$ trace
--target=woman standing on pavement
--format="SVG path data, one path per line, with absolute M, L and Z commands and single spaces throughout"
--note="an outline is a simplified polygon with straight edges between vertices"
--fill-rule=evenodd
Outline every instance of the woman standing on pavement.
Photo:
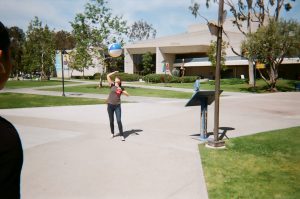
M 122 94 L 125 94 L 126 96 L 130 96 L 129 95 L 121 85 L 122 85 L 121 79 L 120 78 L 116 76 L 114 81 L 112 81 L 111 76 L 117 73 L 118 73 L 118 71 L 114 71 L 114 72 L 108 74 L 107 76 L 107 80 L 110 87 L 110 92 L 107 101 L 107 109 L 109 117 L 110 123 L 111 135 L 112 139 L 115 135 L 114 130 L 114 113 L 115 113 L 119 130 L 119 131 L 122 141 L 125 141 L 125 138 L 123 132 L 123 128 L 121 120 L 121 100 L 120 98 Z

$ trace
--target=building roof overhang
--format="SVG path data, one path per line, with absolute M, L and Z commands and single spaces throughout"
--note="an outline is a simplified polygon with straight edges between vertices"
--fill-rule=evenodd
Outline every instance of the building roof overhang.
M 181 53 L 179 54 L 190 53 L 207 53 L 208 49 L 209 49 L 209 45 L 192 45 L 188 46 L 162 46 L 158 47 L 159 49 L 162 53 L 170 54 L 174 54 Z M 156 53 L 156 47 L 141 47 L 137 48 L 126 48 L 129 53 L 132 54 L 143 54 L 147 52 Z
M 202 45 L 209 45 L 211 40 L 215 40 L 215 38 L 214 37 L 210 35 L 209 31 L 203 30 L 204 31 L 196 32 L 188 32 L 176 35 L 169 36 L 158 38 L 145 40 L 132 43 L 125 45 L 124 48 L 132 48 L 151 47 L 164 47 L 181 46 Z

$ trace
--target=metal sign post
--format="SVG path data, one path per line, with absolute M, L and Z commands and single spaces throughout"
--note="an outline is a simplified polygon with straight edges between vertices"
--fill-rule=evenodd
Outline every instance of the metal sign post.
M 207 110 L 208 106 L 207 102 L 207 98 L 203 98 L 203 100 L 201 100 L 201 114 L 200 119 L 201 117 L 200 133 L 200 140 L 206 140 L 208 136 L 207 135 Z
M 200 138 L 198 138 L 202 141 L 206 141 L 208 137 L 207 130 L 207 115 L 208 105 L 212 104 L 213 101 L 214 103 L 215 97 L 215 91 L 197 91 L 187 103 L 185 106 L 201 106 L 200 121 Z M 220 93 L 223 91 L 221 90 L 218 92 Z
M 218 25 L 217 44 L 217 49 L 216 62 L 215 81 L 215 104 L 214 123 L 214 140 L 207 143 L 211 147 L 217 148 L 225 146 L 225 142 L 221 140 L 220 141 L 218 137 L 219 133 L 219 113 L 220 89 L 220 78 L 221 60 L 222 40 L 222 36 L 223 26 L 222 28 L 223 22 L 223 18 L 224 8 L 223 10 L 224 4 L 224 0 L 220 0 L 219 3 Z

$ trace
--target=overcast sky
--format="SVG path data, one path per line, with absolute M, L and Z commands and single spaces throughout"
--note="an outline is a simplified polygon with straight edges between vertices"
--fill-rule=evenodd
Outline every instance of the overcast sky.
M 122 15 L 127 22 L 131 25 L 134 21 L 143 20 L 153 25 L 153 26 L 157 31 L 157 37 L 181 33 L 186 31 L 188 25 L 206 22 L 200 18 L 195 19 L 192 15 L 188 8 L 191 4 L 191 0 L 108 0 L 108 7 L 110 7 L 115 15 Z M 74 20 L 76 13 L 83 12 L 85 3 L 89 0 L 0 0 L 0 19 L 7 27 L 17 26 L 26 31 L 29 22 L 36 16 L 45 24 L 47 24 L 51 29 L 71 31 L 71 26 L 69 22 Z M 216 4 L 207 10 L 204 4 L 206 0 L 197 0 L 204 3 L 201 6 L 201 14 L 211 20 L 216 20 L 217 18 L 218 7 Z M 297 0 L 296 2 L 292 2 L 294 6 L 292 10 L 287 13 L 283 10 L 282 15 L 283 17 L 297 19 L 300 23 L 300 2 Z

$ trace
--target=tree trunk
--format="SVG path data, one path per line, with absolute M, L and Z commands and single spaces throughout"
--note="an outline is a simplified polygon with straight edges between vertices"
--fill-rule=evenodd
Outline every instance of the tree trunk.
M 17 80 L 20 80 L 19 75 L 19 71 L 17 69 L 17 75 L 16 76 Z
M 101 89 L 103 86 L 103 78 L 104 80 L 103 76 L 106 71 L 106 67 L 104 62 L 103 60 L 102 73 L 100 73 L 99 86 Z
M 270 83 L 270 91 L 273 92 L 277 92 L 278 91 L 276 87 L 277 80 L 276 82 L 276 80 Z
M 269 83 L 266 77 L 265 77 L 260 69 L 258 69 L 258 71 L 261 77 L 265 82 L 269 87 Z
M 43 79 L 45 79 L 44 68 L 44 53 L 42 53 L 42 60 L 41 58 L 42 64 L 40 77 L 40 81 Z
M 254 65 L 252 60 L 250 57 L 248 61 L 249 67 L 248 65 L 249 80 L 249 85 L 252 87 L 256 86 L 255 85 L 255 81 L 254 72 L 255 68 L 254 70 Z
M 269 72 L 270 78 L 269 76 L 270 80 L 269 80 L 270 82 L 270 91 L 272 92 L 276 92 L 277 90 L 276 85 L 278 77 L 278 73 L 276 69 L 276 66 L 274 65 L 270 67 L 269 70 L 270 70 Z
M 84 79 L 84 66 L 83 69 L 83 74 L 82 78 Z
M 255 83 L 254 70 L 255 70 L 254 68 L 253 59 L 250 57 L 249 56 L 248 63 L 249 66 L 248 69 L 249 83 L 250 87 L 255 87 Z M 247 24 L 247 28 L 248 34 L 251 34 L 252 32 L 252 27 L 251 29 L 252 21 L 252 3 L 254 2 L 250 1 L 247 1 L 248 7 L 248 11 Z
M 103 76 L 102 78 L 103 74 L 103 73 L 100 74 L 99 87 L 102 88 L 103 86 Z

